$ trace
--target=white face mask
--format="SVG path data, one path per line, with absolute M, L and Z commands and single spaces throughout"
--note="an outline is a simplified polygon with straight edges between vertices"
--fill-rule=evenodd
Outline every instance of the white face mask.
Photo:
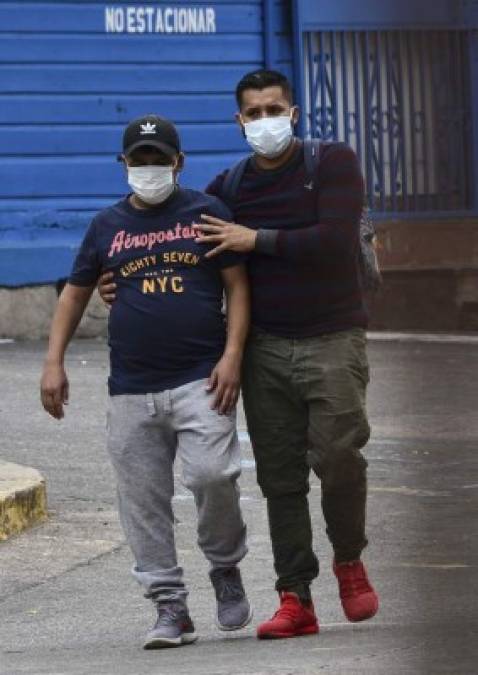
M 290 143 L 293 135 L 292 125 L 290 116 L 279 116 L 275 117 L 267 117 L 243 124 L 247 141 L 255 153 L 270 159 L 274 158 L 282 154 Z
M 134 192 L 140 199 L 149 204 L 158 204 L 166 200 L 173 192 L 175 184 L 172 166 L 152 166 L 128 167 L 128 183 Z

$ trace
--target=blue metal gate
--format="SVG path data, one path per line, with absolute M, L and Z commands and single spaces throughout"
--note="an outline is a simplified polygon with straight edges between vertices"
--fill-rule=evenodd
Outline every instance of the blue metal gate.
M 384 214 L 470 211 L 476 207 L 473 185 L 475 149 L 472 119 L 473 99 L 472 56 L 476 35 L 471 28 L 476 24 L 472 6 L 446 0 L 419 3 L 368 0 L 360 4 L 360 14 L 350 0 L 326 1 L 311 3 L 295 0 L 295 70 L 299 96 L 304 110 L 303 133 L 318 138 L 344 140 L 355 148 L 362 161 L 369 203 L 374 210 Z

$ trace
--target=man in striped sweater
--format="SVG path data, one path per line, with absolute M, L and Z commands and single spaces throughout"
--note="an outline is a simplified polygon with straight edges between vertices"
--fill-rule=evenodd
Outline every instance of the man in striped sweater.
M 348 146 L 331 144 L 324 149 L 312 184 L 305 167 L 303 143 L 292 134 L 299 115 L 287 79 L 278 72 L 262 70 L 247 74 L 237 85 L 238 123 L 254 152 L 245 169 L 234 198 L 224 194 L 225 171 L 207 187 L 207 192 L 226 201 L 234 214 L 234 224 L 204 215 L 199 241 L 216 246 L 206 256 L 211 258 L 225 250 L 249 253 L 248 268 L 252 290 L 252 329 L 244 359 L 242 384 L 245 410 L 257 467 L 258 482 L 266 499 L 280 604 L 278 613 L 258 627 L 258 638 L 278 638 L 317 633 L 319 628 L 309 588 L 319 569 L 313 546 L 308 500 L 310 467 L 321 480 L 323 513 L 334 554 L 333 568 L 338 581 L 343 610 L 351 622 L 371 618 L 378 610 L 378 599 L 359 556 L 367 543 L 365 528 L 367 463 L 360 451 L 370 434 L 365 405 L 368 368 L 365 331 L 367 320 L 358 271 L 359 225 L 364 199 L 364 185 L 358 158 Z

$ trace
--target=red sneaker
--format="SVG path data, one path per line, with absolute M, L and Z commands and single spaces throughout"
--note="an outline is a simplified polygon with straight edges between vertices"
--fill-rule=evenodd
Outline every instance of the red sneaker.
M 340 596 L 345 615 L 350 621 L 355 622 L 363 621 L 372 617 L 377 613 L 379 604 L 377 595 L 370 583 L 363 563 L 359 560 L 355 561 L 337 564 L 334 561 L 333 570 L 338 580 Z
M 320 630 L 312 601 L 303 605 L 295 593 L 283 591 L 280 595 L 281 604 L 279 609 L 270 620 L 263 623 L 257 628 L 257 637 L 260 639 L 274 639 L 287 638 L 305 635 L 317 634 Z

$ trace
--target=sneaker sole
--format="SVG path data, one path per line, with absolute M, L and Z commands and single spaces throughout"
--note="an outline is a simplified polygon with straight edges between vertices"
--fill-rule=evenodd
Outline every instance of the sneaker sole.
M 173 648 L 183 646 L 194 643 L 198 640 L 198 635 L 195 633 L 191 633 L 189 634 L 183 635 L 177 638 L 155 638 L 144 643 L 143 648 L 146 650 L 166 648 Z
M 349 622 L 356 623 L 357 623 L 368 620 L 372 618 L 377 614 L 379 609 L 379 605 L 377 601 L 376 606 L 368 613 L 362 616 L 354 617 L 348 616 L 344 609 L 344 613 Z
M 265 639 L 269 640 L 278 639 L 285 639 L 319 634 L 319 626 L 314 626 L 312 627 L 303 629 L 299 632 L 291 633 L 270 633 L 258 634 L 257 637 L 259 639 Z
M 253 612 L 250 608 L 249 614 L 246 620 L 242 624 L 235 626 L 227 626 L 220 624 L 216 618 L 216 625 L 219 630 L 223 632 L 230 632 L 234 631 L 239 630 L 245 627 L 251 622 L 253 617 Z

